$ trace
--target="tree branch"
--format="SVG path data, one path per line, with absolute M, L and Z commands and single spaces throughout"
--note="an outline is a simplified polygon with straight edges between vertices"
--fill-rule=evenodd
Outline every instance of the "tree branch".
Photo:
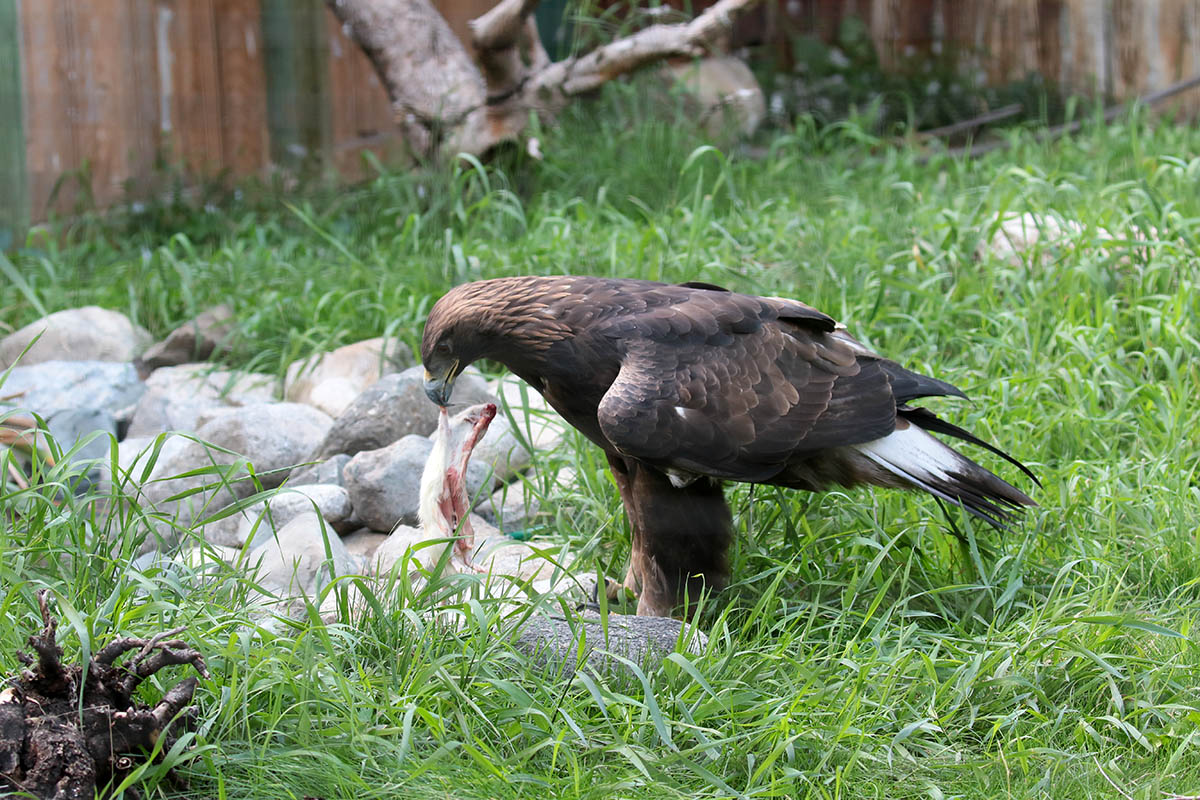
M 721 0 L 690 22 L 672 25 L 655 25 L 596 49 L 580 57 L 554 63 L 535 77 L 528 93 L 556 91 L 568 97 L 595 90 L 604 83 L 654 62 L 673 56 L 700 56 L 718 47 L 731 30 L 735 18 L 756 4 L 759 0 Z
M 325 0 L 327 5 L 370 59 L 388 93 L 396 119 L 418 152 L 430 152 L 436 148 L 441 129 L 459 124 L 485 101 L 484 84 L 463 44 L 428 0 Z

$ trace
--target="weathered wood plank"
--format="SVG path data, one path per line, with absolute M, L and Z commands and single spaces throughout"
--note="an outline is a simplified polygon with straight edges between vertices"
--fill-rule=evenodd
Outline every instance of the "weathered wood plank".
M 173 12 L 167 44 L 170 49 L 168 57 L 172 65 L 172 113 L 174 122 L 171 137 L 177 149 L 177 155 L 186 167 L 199 174 L 213 174 L 226 163 L 221 134 L 220 82 L 217 69 L 216 32 L 212 0 L 185 0 L 169 3 Z
M 137 152 L 140 136 L 136 126 L 135 86 L 128 73 L 127 55 L 131 46 L 129 8 L 123 0 L 91 0 L 85 9 L 75 5 L 71 20 L 74 75 L 72 96 L 74 107 L 73 122 L 77 152 L 82 162 L 86 162 L 93 202 L 101 208 L 125 198 L 125 182 L 140 171 L 139 160 L 152 160 L 152 152 L 143 156 Z
M 218 72 L 220 81 L 221 131 L 225 164 L 237 175 L 249 175 L 261 171 L 269 162 L 269 137 L 267 121 L 267 98 L 261 8 L 257 0 L 215 0 L 214 9 L 217 37 Z
M 16 0 L 0 0 L 0 252 L 19 240 L 29 221 L 29 197 L 26 170 L 22 74 L 18 11 Z
M 163 146 L 160 128 L 159 76 L 155 32 L 158 0 L 125 0 L 124 20 L 127 27 L 123 60 L 124 80 L 130 84 L 127 123 L 130 137 L 125 144 L 134 162 L 127 178 L 130 191 L 136 196 L 144 197 L 159 189 L 162 181 L 156 165 Z
M 34 219 L 44 219 L 48 211 L 49 201 L 62 174 L 78 167 L 80 160 L 77 156 L 72 118 L 74 107 L 70 89 L 72 52 L 66 24 L 67 0 L 39 0 L 22 3 L 20 16 L 23 66 L 22 76 L 25 98 L 26 158 L 31 213 Z M 74 188 L 68 187 L 57 195 L 58 208 L 70 208 L 74 198 Z

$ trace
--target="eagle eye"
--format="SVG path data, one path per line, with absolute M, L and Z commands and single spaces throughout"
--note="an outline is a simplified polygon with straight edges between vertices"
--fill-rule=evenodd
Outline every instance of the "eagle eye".
M 437 343 L 434 349 L 436 354 L 444 356 L 450 355 L 452 350 L 451 345 L 446 341 L 444 340 Z

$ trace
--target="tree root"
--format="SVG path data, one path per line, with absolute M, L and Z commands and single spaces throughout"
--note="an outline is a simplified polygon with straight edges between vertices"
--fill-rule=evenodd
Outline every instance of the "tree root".
M 202 655 L 175 638 L 181 629 L 164 632 L 149 639 L 120 637 L 94 655 L 86 671 L 78 665 L 63 665 L 56 637 L 57 622 L 50 612 L 45 591 L 37 593 L 44 629 L 27 640 L 36 657 L 20 652 L 17 657 L 28 667 L 0 693 L 0 794 L 59 800 L 92 800 L 98 790 L 120 783 L 161 740 L 164 753 L 175 743 L 175 732 L 192 724 L 197 712 L 190 704 L 199 679 L 189 677 L 169 690 L 152 709 L 134 700 L 132 695 L 143 681 L 169 665 L 191 664 L 202 677 L 209 677 Z M 137 653 L 123 665 L 114 663 L 131 650 Z

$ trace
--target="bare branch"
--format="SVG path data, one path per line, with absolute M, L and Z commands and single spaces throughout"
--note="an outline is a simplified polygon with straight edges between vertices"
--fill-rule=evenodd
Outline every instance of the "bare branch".
M 472 111 L 484 103 L 484 84 L 465 48 L 429 0 L 325 0 L 329 7 L 369 57 L 389 95 L 397 122 L 404 128 L 418 151 L 435 149 L 442 128 L 459 124 Z
M 488 12 L 469 23 L 475 47 L 480 50 L 495 50 L 513 47 L 521 34 L 526 20 L 539 4 L 539 0 L 503 0 Z
M 655 25 L 596 49 L 581 57 L 557 62 L 536 76 L 532 91 L 544 92 L 551 90 L 570 96 L 592 91 L 610 80 L 669 56 L 699 56 L 719 47 L 720 40 L 727 36 L 736 17 L 755 5 L 759 0 L 721 0 L 690 23 L 671 25 Z
M 488 103 L 501 102 L 520 88 L 527 76 L 543 69 L 550 63 L 539 37 L 536 24 L 531 15 L 540 0 L 504 0 L 482 16 L 468 23 L 487 89 Z

